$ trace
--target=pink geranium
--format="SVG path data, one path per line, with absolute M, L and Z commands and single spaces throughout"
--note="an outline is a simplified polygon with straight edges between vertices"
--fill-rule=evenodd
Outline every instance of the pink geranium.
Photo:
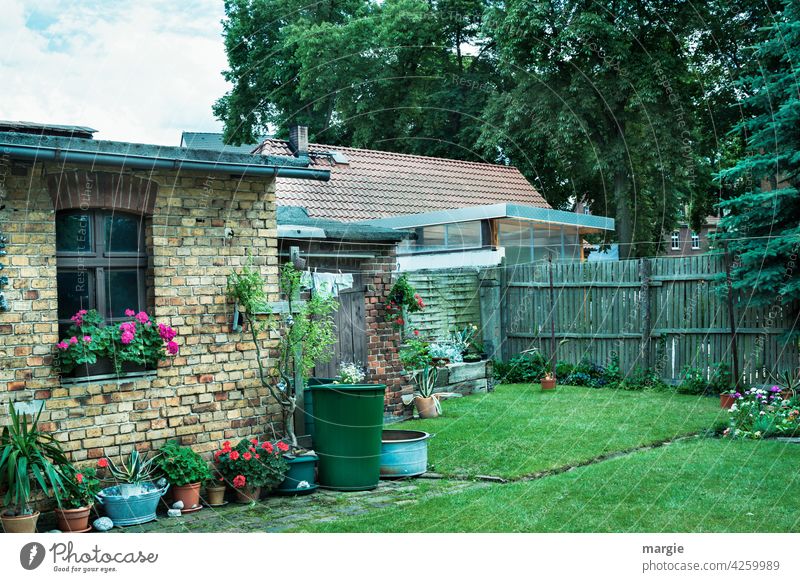
M 137 313 L 132 309 L 126 309 L 125 311 L 125 315 L 128 317 L 132 317 Z
M 65 350 L 69 348 L 69 344 L 67 342 L 63 341 L 62 341 L 57 344 L 56 345 L 57 348 L 61 350 Z
M 69 343 L 72 345 L 74 345 L 78 343 L 78 341 L 77 337 L 73 336 L 69 339 Z
M 177 355 L 179 351 L 179 347 L 177 343 L 173 341 L 169 341 L 167 345 L 167 351 L 171 356 Z
M 126 331 L 122 333 L 120 340 L 122 344 L 127 345 L 128 345 L 132 342 L 135 337 L 135 335 L 128 331 Z
M 149 322 L 149 317 L 145 312 L 141 311 L 135 315 L 135 319 L 140 323 L 144 325 L 145 324 Z
M 236 489 L 240 489 L 244 487 L 246 484 L 246 478 L 242 475 L 237 475 L 233 480 L 233 485 Z
M 88 335 L 86 335 L 83 337 L 83 341 L 87 343 L 89 343 L 92 341 L 92 337 Z
M 158 323 L 159 332 L 160 336 L 165 342 L 169 342 L 174 339 L 177 333 L 174 329 L 169 326 L 162 323 Z

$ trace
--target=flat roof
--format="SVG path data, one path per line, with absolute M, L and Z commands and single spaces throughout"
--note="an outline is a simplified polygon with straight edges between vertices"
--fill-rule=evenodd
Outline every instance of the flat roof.
M 363 221 L 362 223 L 396 229 L 407 229 L 419 227 L 479 220 L 508 218 L 526 221 L 576 227 L 582 232 L 614 231 L 614 222 L 612 218 L 510 203 L 477 206 L 407 215 Z

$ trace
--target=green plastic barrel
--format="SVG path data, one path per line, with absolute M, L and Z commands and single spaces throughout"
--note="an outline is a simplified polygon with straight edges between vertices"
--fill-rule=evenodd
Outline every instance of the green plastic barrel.
M 319 456 L 318 469 L 318 480 L 321 487 L 339 490 L 367 490 L 377 487 L 380 475 L 380 460 L 382 437 L 385 384 L 348 385 L 343 383 L 322 385 L 311 385 L 306 388 L 313 393 L 313 403 L 315 422 L 315 452 Z
M 303 393 L 304 406 L 303 407 L 305 419 L 305 433 L 311 437 L 312 446 L 315 446 L 314 442 L 315 436 L 315 418 L 313 408 L 313 393 L 307 387 L 325 384 L 331 384 L 336 378 L 332 378 L 310 377 L 306 383 L 306 388 Z

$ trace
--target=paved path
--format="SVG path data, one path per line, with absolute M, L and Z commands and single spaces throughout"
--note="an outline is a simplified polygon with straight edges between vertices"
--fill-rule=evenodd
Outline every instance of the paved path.
M 454 493 L 468 488 L 485 487 L 490 485 L 483 482 L 440 479 L 413 479 L 397 481 L 381 481 L 376 490 L 355 492 L 342 492 L 320 489 L 313 494 L 302 496 L 270 496 L 253 505 L 241 505 L 232 503 L 220 508 L 205 508 L 200 511 L 174 518 L 160 515 L 156 522 L 122 528 L 114 528 L 113 532 L 153 532 L 168 533 L 191 532 L 279 532 L 289 530 L 302 530 L 304 524 L 323 522 L 360 514 L 391 506 L 398 506 L 415 503 L 421 495 L 427 497 Z

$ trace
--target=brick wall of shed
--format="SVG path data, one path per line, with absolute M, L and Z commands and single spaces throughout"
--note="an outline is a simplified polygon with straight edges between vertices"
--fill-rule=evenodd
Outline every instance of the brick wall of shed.
M 44 402 L 43 429 L 54 432 L 75 461 L 125 454 L 133 448 L 159 448 L 167 439 L 176 438 L 207 454 L 223 439 L 272 434 L 269 424 L 279 419 L 279 408 L 257 381 L 253 363 L 254 345 L 231 331 L 231 306 L 225 299 L 226 276 L 245 263 L 248 253 L 268 278 L 270 294 L 277 296 L 277 251 L 274 180 L 240 180 L 190 173 L 160 172 L 147 176 L 160 184 L 147 239 L 150 256 L 150 312 L 156 320 L 171 325 L 178 331 L 179 356 L 165 361 L 151 377 L 75 384 L 60 381 L 53 360 L 53 345 L 58 340 L 54 205 L 47 190 L 46 175 L 61 169 L 37 164 L 22 175 L 5 175 L 4 182 L 7 223 L 3 226 L 9 238 L 7 264 L 9 312 L 0 313 L 0 424 L 7 421 L 7 408 L 12 402 L 36 400 Z M 233 241 L 224 242 L 224 227 L 234 229 Z M 265 336 L 265 347 L 272 345 Z

